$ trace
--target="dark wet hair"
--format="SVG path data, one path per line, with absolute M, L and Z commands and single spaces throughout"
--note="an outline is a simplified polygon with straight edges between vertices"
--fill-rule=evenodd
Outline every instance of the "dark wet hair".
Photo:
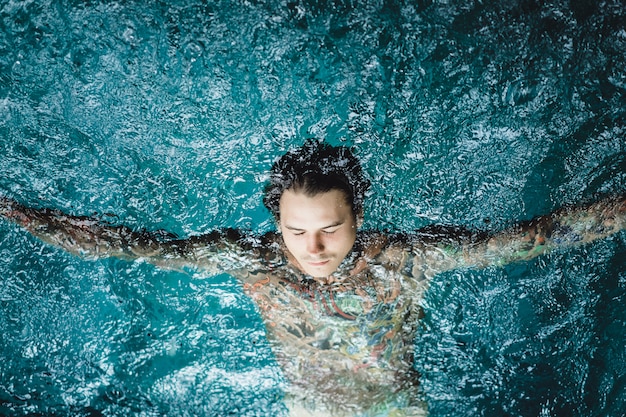
M 355 217 L 362 213 L 365 194 L 371 183 L 365 178 L 359 161 L 352 153 L 349 148 L 341 146 L 335 147 L 318 140 L 308 139 L 301 147 L 288 152 L 277 160 L 271 168 L 269 182 L 265 187 L 264 204 L 277 220 L 279 219 L 279 201 L 284 191 L 290 189 L 294 191 L 302 192 L 306 195 L 312 196 L 333 190 L 343 191 Z

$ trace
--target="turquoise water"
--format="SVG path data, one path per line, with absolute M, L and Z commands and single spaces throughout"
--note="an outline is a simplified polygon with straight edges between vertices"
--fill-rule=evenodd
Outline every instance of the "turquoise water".
M 310 135 L 354 147 L 374 185 L 366 207 L 365 227 L 407 231 L 433 223 L 450 223 L 496 230 L 567 204 L 626 190 L 626 8 L 618 1 L 395 2 L 203 1 L 23 1 L 0 2 L 0 191 L 26 204 L 57 208 L 77 214 L 97 213 L 136 228 L 162 229 L 184 236 L 227 226 L 269 231 L 274 224 L 260 202 L 266 173 L 275 158 Z M 281 413 L 282 377 L 269 349 L 257 311 L 229 276 L 203 279 L 116 260 L 84 261 L 47 246 L 3 221 L 0 232 L 0 415 L 265 416 Z M 416 363 L 432 416 L 616 416 L 626 409 L 626 237 L 623 233 L 604 241 L 501 268 L 450 272 L 437 277 L 424 300 L 425 318 L 416 339 Z

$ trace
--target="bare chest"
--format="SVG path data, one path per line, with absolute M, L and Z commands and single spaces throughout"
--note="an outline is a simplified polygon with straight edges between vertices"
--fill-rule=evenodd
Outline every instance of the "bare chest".
M 321 367 L 330 367 L 354 372 L 364 368 L 393 369 L 407 366 L 412 349 L 413 331 L 416 320 L 415 307 L 406 292 L 400 276 L 390 275 L 376 277 L 369 270 L 339 282 L 324 284 L 291 275 L 287 272 L 280 271 L 259 276 L 257 280 L 244 286 L 244 290 L 256 303 L 265 322 L 269 339 L 273 345 L 277 358 L 287 367 L 298 373 Z

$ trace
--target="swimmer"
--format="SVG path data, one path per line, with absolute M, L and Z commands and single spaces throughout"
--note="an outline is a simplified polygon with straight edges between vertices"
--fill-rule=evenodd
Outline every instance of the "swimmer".
M 72 216 L 56 210 L 28 208 L 8 198 L 0 198 L 0 215 L 19 225 L 44 241 L 86 258 L 116 257 L 131 261 L 142 260 L 164 268 L 199 272 L 206 276 L 227 272 L 239 280 L 245 292 L 257 305 L 266 327 L 267 336 L 288 383 L 284 399 L 291 416 L 427 416 L 427 406 L 420 400 L 419 379 L 414 367 L 413 344 L 420 313 L 420 301 L 432 278 L 439 273 L 456 268 L 478 268 L 531 259 L 555 248 L 578 245 L 615 234 L 626 227 L 626 200 L 624 196 L 608 198 L 583 207 L 566 208 L 495 233 L 477 232 L 455 227 L 428 227 L 412 233 L 394 234 L 361 230 L 364 197 L 369 185 L 358 161 L 348 148 L 331 146 L 310 139 L 301 147 L 285 154 L 274 163 L 263 201 L 276 220 L 277 231 L 260 234 L 233 229 L 225 229 L 181 239 L 107 223 L 91 217 Z

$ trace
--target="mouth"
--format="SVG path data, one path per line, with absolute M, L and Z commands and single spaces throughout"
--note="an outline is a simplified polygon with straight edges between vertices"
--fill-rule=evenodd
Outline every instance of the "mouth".
M 321 261 L 307 261 L 307 264 L 313 267 L 320 267 L 325 265 L 331 261 L 328 259 Z

